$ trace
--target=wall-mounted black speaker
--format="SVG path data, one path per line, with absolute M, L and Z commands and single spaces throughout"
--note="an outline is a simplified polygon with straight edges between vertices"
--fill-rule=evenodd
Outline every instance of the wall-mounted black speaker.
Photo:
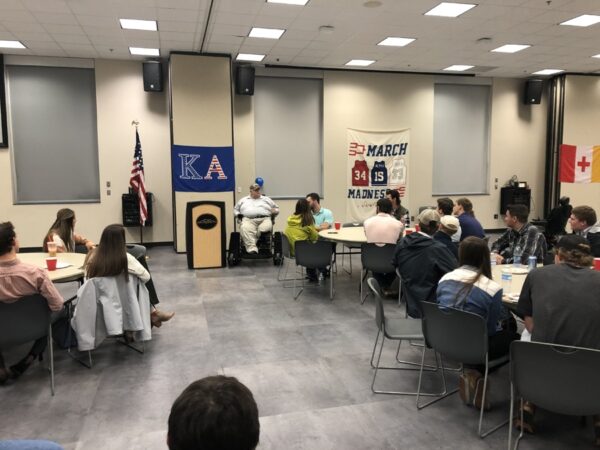
M 255 68 L 247 65 L 237 66 L 235 81 L 236 93 L 238 95 L 253 95 L 254 89 Z
M 148 61 L 143 63 L 143 75 L 144 91 L 149 92 L 163 92 L 162 63 L 158 61 Z
M 531 79 L 526 81 L 525 85 L 524 94 L 524 99 L 523 97 L 524 104 L 540 104 L 541 100 L 543 85 L 543 80 L 539 79 Z

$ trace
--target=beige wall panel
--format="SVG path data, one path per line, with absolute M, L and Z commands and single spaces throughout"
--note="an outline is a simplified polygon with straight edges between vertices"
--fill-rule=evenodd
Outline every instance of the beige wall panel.
M 166 93 L 148 93 L 143 91 L 142 62 L 95 60 L 99 165 L 101 189 L 101 203 L 56 205 L 13 205 L 12 179 L 10 150 L 0 149 L 0 221 L 9 220 L 15 224 L 22 247 L 41 247 L 42 238 L 53 221 L 57 210 L 64 207 L 71 207 L 77 214 L 77 231 L 97 242 L 104 227 L 110 223 L 122 223 L 121 204 L 121 194 L 127 192 L 135 142 L 134 128 L 130 125 L 133 118 L 141 121 L 140 134 L 144 158 L 147 189 L 155 194 L 154 213 L 154 226 L 144 229 L 144 242 L 161 242 L 173 240 L 172 224 L 169 123 Z M 139 242 L 139 233 L 137 228 L 127 228 L 127 242 Z M 111 181 L 111 195 L 107 194 L 106 181 Z
M 226 57 L 218 57 L 195 55 L 175 55 L 170 57 L 170 70 L 172 95 L 173 144 L 195 146 L 229 146 L 233 144 L 232 129 L 231 101 L 232 89 L 230 71 L 230 59 Z M 233 192 L 175 192 L 176 229 L 176 252 L 186 252 L 185 219 L 187 202 L 205 200 L 226 202 L 226 228 L 227 240 L 234 229 L 233 214 Z M 235 148 L 235 158 L 237 170 L 238 152 Z
M 566 79 L 565 106 L 564 110 L 563 143 L 574 145 L 600 145 L 600 76 L 575 76 L 569 75 Z M 600 217 L 600 183 L 581 184 L 577 183 L 561 183 L 561 195 L 565 195 L 570 197 L 572 205 L 587 205 L 593 207 Z

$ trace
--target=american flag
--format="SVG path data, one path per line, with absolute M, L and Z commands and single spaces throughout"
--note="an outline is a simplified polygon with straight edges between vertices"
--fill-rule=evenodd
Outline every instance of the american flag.
M 144 226 L 148 215 L 147 211 L 145 182 L 144 177 L 144 169 L 141 145 L 138 132 L 136 129 L 136 142 L 132 167 L 130 181 L 130 185 L 137 194 L 138 198 L 140 217 L 140 224 Z

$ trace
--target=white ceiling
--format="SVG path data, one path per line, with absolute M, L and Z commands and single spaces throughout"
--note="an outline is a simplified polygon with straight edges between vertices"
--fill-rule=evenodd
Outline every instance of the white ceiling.
M 263 0 L 213 0 L 209 18 L 211 0 L 0 0 L 0 40 L 19 40 L 28 48 L 24 50 L 0 49 L 4 54 L 16 54 L 71 57 L 125 59 L 142 59 L 129 55 L 128 46 L 160 48 L 161 56 L 167 58 L 170 51 L 198 51 L 230 54 L 235 58 L 238 52 L 267 54 L 262 64 L 340 68 L 351 59 L 371 59 L 377 61 L 368 70 L 438 72 L 454 63 L 477 66 L 469 72 L 490 76 L 525 77 L 538 70 L 550 68 L 582 73 L 600 72 L 600 59 L 591 57 L 600 53 L 600 23 L 586 28 L 557 25 L 582 14 L 600 14 L 600 0 L 476 0 L 477 6 L 456 19 L 422 15 L 437 4 L 439 0 L 381 0 L 382 5 L 375 8 L 364 7 L 365 0 L 311 0 L 305 7 L 267 3 Z M 158 20 L 158 32 L 121 30 L 118 18 Z M 287 29 L 281 39 L 275 40 L 246 37 L 252 26 Z M 415 42 L 405 47 L 384 47 L 375 45 L 387 36 L 416 38 Z M 528 44 L 532 47 L 515 54 L 490 53 L 490 50 L 505 44 Z M 321 25 L 332 25 L 336 30 L 329 35 L 318 31 Z M 479 38 L 491 39 L 478 43 Z M 206 39 L 201 49 L 205 29 Z

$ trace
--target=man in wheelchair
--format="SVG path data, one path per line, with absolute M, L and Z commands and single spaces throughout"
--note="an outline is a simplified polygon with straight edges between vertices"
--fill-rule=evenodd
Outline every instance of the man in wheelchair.
M 240 233 L 243 246 L 249 255 L 258 255 L 259 251 L 257 243 L 262 233 L 271 233 L 273 226 L 273 219 L 279 212 L 279 208 L 269 197 L 262 195 L 258 184 L 251 184 L 249 195 L 238 201 L 234 208 L 234 214 L 241 223 L 240 228 Z

